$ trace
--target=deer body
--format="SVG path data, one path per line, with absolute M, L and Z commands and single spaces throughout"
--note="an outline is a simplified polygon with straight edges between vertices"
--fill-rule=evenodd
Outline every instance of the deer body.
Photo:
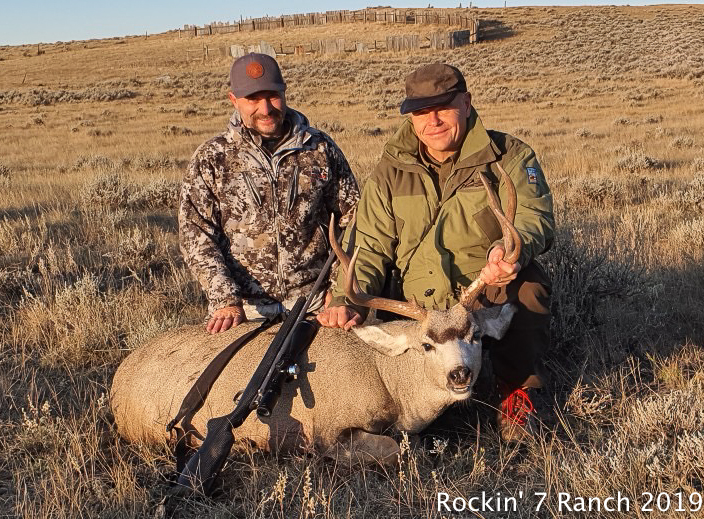
M 378 436 L 391 427 L 411 432 L 419 432 L 452 403 L 468 398 L 479 369 L 481 343 L 460 341 L 438 347 L 437 351 L 425 352 L 418 342 L 422 324 L 408 320 L 357 329 L 356 333 L 322 327 L 309 349 L 299 359 L 300 374 L 297 379 L 284 385 L 281 397 L 270 418 L 260 418 L 254 412 L 235 432 L 235 438 L 249 440 L 264 450 L 288 450 L 300 447 L 316 447 L 325 451 L 359 431 Z M 120 366 L 113 380 L 111 402 L 119 433 L 128 440 L 150 443 L 162 442 L 170 438 L 164 427 L 176 414 L 188 390 L 215 355 L 237 337 L 256 325 L 247 323 L 225 333 L 210 336 L 197 325 L 167 333 L 147 343 L 128 356 Z M 234 408 L 233 395 L 246 385 L 276 332 L 276 326 L 258 335 L 237 353 L 215 383 L 203 407 L 191 422 L 204 435 L 208 419 L 229 413 Z M 447 373 L 459 365 L 468 369 L 468 377 L 460 381 L 459 392 L 448 382 Z M 367 448 L 373 457 L 385 457 L 388 453 Z M 395 344 L 379 345 L 381 340 L 395 340 Z

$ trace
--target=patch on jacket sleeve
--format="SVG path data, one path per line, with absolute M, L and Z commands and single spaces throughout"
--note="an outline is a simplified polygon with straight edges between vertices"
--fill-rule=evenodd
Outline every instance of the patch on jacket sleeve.
M 321 168 L 317 166 L 314 166 L 311 171 L 310 173 L 311 177 L 324 181 L 328 181 L 328 170 L 324 168 Z
M 540 169 L 532 167 L 526 167 L 526 172 L 528 179 L 528 183 L 531 184 L 537 184 L 538 182 L 538 178 L 540 174 Z

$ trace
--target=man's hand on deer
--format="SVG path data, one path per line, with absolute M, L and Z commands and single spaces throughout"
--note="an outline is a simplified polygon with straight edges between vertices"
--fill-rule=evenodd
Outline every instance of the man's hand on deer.
M 325 327 L 342 328 L 347 331 L 354 326 L 361 325 L 364 319 L 359 313 L 349 306 L 328 307 L 332 297 L 331 293 L 326 294 L 325 308 L 316 316 L 319 323 Z
M 243 306 L 228 306 L 215 311 L 207 324 L 206 328 L 209 333 L 212 334 L 223 332 L 247 320 Z

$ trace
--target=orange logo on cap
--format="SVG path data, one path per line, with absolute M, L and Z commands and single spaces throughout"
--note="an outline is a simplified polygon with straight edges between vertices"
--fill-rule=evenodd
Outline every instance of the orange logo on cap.
M 246 68 L 246 73 L 249 77 L 253 79 L 257 79 L 263 76 L 264 70 L 261 64 L 256 62 L 251 62 L 253 63 L 248 64 Z

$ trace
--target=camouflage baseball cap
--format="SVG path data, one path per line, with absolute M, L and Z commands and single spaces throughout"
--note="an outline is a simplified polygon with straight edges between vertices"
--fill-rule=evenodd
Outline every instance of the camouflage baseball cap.
M 437 63 L 421 67 L 407 76 L 405 81 L 406 99 L 402 102 L 400 110 L 401 114 L 406 114 L 434 106 L 444 105 L 450 102 L 458 92 L 467 92 L 466 82 L 461 72 L 455 67 L 445 64 Z
M 275 91 L 282 92 L 286 90 L 286 85 L 284 81 L 278 64 L 275 59 L 268 55 L 257 53 L 249 53 L 235 60 L 231 68 L 230 75 L 230 83 L 231 89 L 236 97 L 245 97 L 260 91 Z

